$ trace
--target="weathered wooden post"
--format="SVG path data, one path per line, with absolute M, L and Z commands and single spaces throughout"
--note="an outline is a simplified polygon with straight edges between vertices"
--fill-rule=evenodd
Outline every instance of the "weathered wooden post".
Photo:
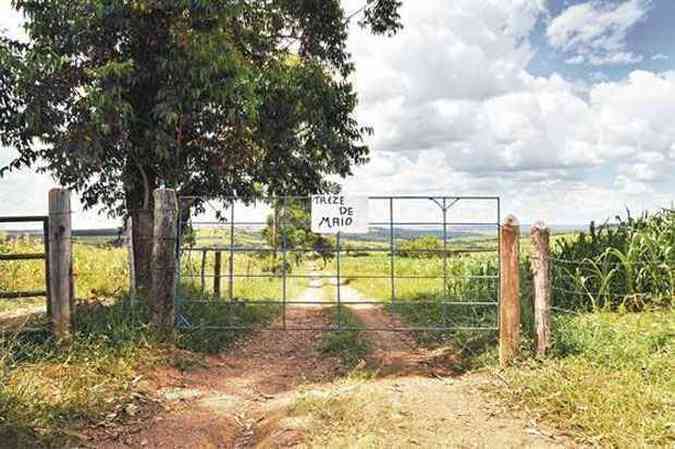
M 206 284 L 205 275 L 206 277 L 206 267 L 207 253 L 207 249 L 202 249 L 201 261 L 200 282 L 201 288 L 201 292 L 204 293 L 205 292 Z
M 214 272 L 214 278 L 213 285 L 214 297 L 220 298 L 221 284 L 221 251 L 217 250 L 215 251 Z
M 501 226 L 500 235 L 500 262 L 501 266 L 500 287 L 501 300 L 500 305 L 500 342 L 499 346 L 500 366 L 507 367 L 518 354 L 520 339 L 520 304 L 519 297 L 520 293 L 519 272 L 519 245 L 520 227 L 517 218 L 510 214 Z
M 531 231 L 531 235 L 534 251 L 531 260 L 531 268 L 533 273 L 534 283 L 534 312 L 536 335 L 536 349 L 537 355 L 541 356 L 545 355 L 551 345 L 551 321 L 552 285 L 551 272 L 550 249 L 549 243 L 550 237 L 550 232 L 544 223 L 538 222 L 533 227 Z
M 127 247 L 129 287 L 129 293 L 131 298 L 135 298 L 136 290 L 136 278 L 134 257 L 133 232 L 133 219 L 130 215 L 126 222 L 126 243 Z
M 74 293 L 72 254 L 72 222 L 70 200 L 70 192 L 62 188 L 54 188 L 49 191 L 49 274 L 50 305 L 54 335 L 59 342 L 67 342 L 71 339 L 72 323 L 72 309 Z
M 155 327 L 168 334 L 172 334 L 175 322 L 176 274 L 177 259 L 176 251 L 177 229 L 177 200 L 175 190 L 161 188 L 154 191 L 154 199 L 155 205 L 152 262 L 152 294 L 151 298 L 152 312 L 152 322 Z

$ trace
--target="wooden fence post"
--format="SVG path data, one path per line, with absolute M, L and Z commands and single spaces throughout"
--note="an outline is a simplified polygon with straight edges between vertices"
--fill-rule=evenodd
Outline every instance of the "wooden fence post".
M 135 268 L 133 242 L 133 219 L 130 215 L 126 222 L 126 240 L 128 263 L 128 269 L 129 293 L 132 298 L 135 298 L 136 292 L 136 281 Z
M 221 251 L 217 250 L 215 251 L 214 272 L 214 281 L 213 285 L 214 295 L 215 298 L 220 298 L 221 284 Z
M 534 248 L 534 252 L 531 259 L 531 268 L 533 273 L 534 283 L 534 307 L 536 335 L 536 349 L 537 355 L 542 356 L 547 352 L 551 345 L 551 311 L 552 285 L 551 272 L 550 249 L 549 243 L 550 237 L 550 232 L 544 223 L 539 222 L 534 225 L 531 231 L 531 237 Z
M 152 262 L 152 324 L 167 334 L 172 334 L 175 322 L 175 305 L 177 277 L 176 272 L 177 263 L 176 254 L 177 228 L 177 200 L 175 190 L 161 188 L 154 191 L 154 224 Z
M 72 328 L 72 309 L 74 293 L 72 254 L 72 222 L 70 200 L 70 192 L 62 188 L 54 188 L 49 191 L 49 272 L 49 288 L 53 329 L 54 335 L 60 343 L 70 341 Z
M 519 250 L 520 225 L 516 217 L 509 215 L 504 222 L 500 231 L 500 262 L 501 266 L 500 287 L 500 339 L 499 350 L 500 366 L 507 367 L 518 354 L 520 339 L 520 315 Z

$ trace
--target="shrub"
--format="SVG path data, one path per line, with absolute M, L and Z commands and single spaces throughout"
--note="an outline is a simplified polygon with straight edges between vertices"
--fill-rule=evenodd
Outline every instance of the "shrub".
M 416 239 L 403 241 L 399 246 L 399 255 L 403 257 L 420 258 L 435 258 L 442 257 L 443 247 L 442 241 L 433 236 L 425 236 Z

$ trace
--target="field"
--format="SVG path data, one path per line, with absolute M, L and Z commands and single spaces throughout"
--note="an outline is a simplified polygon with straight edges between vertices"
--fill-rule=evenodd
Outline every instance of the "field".
M 555 341 L 552 353 L 544 359 L 525 358 L 513 367 L 499 372 L 493 364 L 498 290 L 496 240 L 482 237 L 452 239 L 446 265 L 436 243 L 427 237 L 412 241 L 397 240 L 392 296 L 391 261 L 385 241 L 347 241 L 339 264 L 344 287 L 357 292 L 360 300 L 380 303 L 407 327 L 456 327 L 455 331 L 416 332 L 418 343 L 433 348 L 452 347 L 458 356 L 450 364 L 457 373 L 487 372 L 497 380 L 485 389 L 509 408 L 521 411 L 591 446 L 613 448 L 670 448 L 675 441 L 675 383 L 671 374 L 675 369 L 675 316 L 673 312 L 673 262 L 668 223 L 629 224 L 641 232 L 626 235 L 623 241 L 613 233 L 624 232 L 620 226 L 585 238 L 570 233 L 553 236 Z M 147 311 L 142 302 L 127 297 L 127 252 L 113 245 L 83 240 L 74 243 L 76 293 L 80 301 L 74 345 L 64 351 L 56 350 L 47 332 L 4 331 L 0 339 L 0 435 L 31 445 L 57 446 L 78 436 L 68 431 L 98 425 L 122 426 L 140 410 L 153 410 L 151 386 L 146 380 L 147 372 L 168 367 L 190 372 L 206 363 L 204 353 L 236 352 L 245 331 L 218 331 L 218 326 L 261 326 L 278 318 L 281 308 L 272 303 L 282 298 L 284 268 L 291 274 L 285 287 L 288 300 L 301 297 L 317 274 L 324 280 L 321 292 L 325 299 L 333 302 L 339 288 L 329 280 L 337 273 L 337 258 L 324 259 L 310 254 L 300 259 L 289 253 L 285 268 L 280 253 L 275 260 L 268 249 L 233 252 L 235 280 L 230 301 L 228 236 L 218 231 L 199 231 L 194 246 L 212 248 L 207 252 L 183 253 L 179 294 L 179 312 L 184 319 L 174 348 L 161 344 L 147 324 Z M 343 447 L 353 426 L 386 442 L 388 438 L 406 438 L 406 433 L 381 433 L 398 415 L 382 408 L 383 419 L 370 418 L 364 401 L 374 393 L 372 407 L 387 401 L 379 387 L 365 379 L 348 377 L 333 387 L 351 391 L 346 397 L 304 395 L 297 400 L 288 413 L 312 417 L 313 426 L 306 429 L 309 447 Z M 318 354 L 336 358 L 345 370 L 358 369 L 382 341 L 373 343 L 367 333 L 356 331 L 323 333 L 316 340 Z M 40 262 L 3 262 L 0 273 L 0 291 L 41 289 L 44 270 Z M 521 240 L 524 355 L 530 354 L 532 302 L 528 270 L 529 238 Z M 0 242 L 0 253 L 40 252 L 41 242 L 22 238 Z M 24 307 L 42 308 L 43 298 L 0 302 L 0 313 L 20 311 Z M 235 245 L 252 248 L 261 246 L 262 236 L 251 231 L 235 234 Z M 342 324 L 358 329 L 362 326 L 363 310 L 342 308 Z M 215 251 L 221 251 L 220 299 L 214 295 Z M 335 323 L 337 309 L 324 307 L 322 319 Z M 44 318 L 28 315 L 28 327 L 38 327 Z M 385 447 L 355 442 L 356 447 Z M 651 235 L 662 239 L 652 245 Z M 343 416 L 337 422 L 327 416 Z

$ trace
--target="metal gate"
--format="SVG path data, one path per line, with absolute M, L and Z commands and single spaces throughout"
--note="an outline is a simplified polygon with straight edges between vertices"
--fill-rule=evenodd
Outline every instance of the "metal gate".
M 40 289 L 15 291 L 5 290 L 0 290 L 0 299 L 11 300 L 16 300 L 37 297 L 45 297 L 48 315 L 50 310 L 49 293 L 49 246 L 48 242 L 49 228 L 49 217 L 45 216 L 12 216 L 8 217 L 0 217 L 0 224 L 16 224 L 22 226 L 28 223 L 39 223 L 41 226 L 30 234 L 41 235 L 43 243 L 43 252 L 37 253 L 33 252 L 29 253 L 0 253 L 0 264 L 4 263 L 20 261 L 25 262 L 37 260 L 44 260 L 44 288 Z M 18 233 L 23 236 L 29 232 L 22 229 Z M 11 231 L 4 231 L 10 233 L 7 237 L 12 239 Z
M 218 203 L 197 197 L 182 197 L 179 232 L 179 291 L 177 297 L 177 325 L 186 328 L 235 330 L 254 328 L 272 330 L 360 330 L 401 331 L 496 330 L 498 325 L 499 283 L 499 245 L 500 199 L 496 197 L 422 196 L 369 196 L 369 233 L 357 235 L 339 233 L 333 237 L 312 234 L 310 228 L 310 197 L 287 196 L 244 201 L 232 197 Z M 303 309 L 313 309 L 324 316 L 322 321 L 307 321 Z

